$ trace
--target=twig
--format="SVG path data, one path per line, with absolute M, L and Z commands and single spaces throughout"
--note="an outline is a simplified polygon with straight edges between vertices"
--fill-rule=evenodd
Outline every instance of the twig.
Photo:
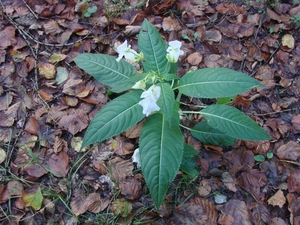
M 36 19 L 39 19 L 37 15 L 26 2 L 25 0 L 22 0 L 23 2 L 30 11 L 34 16 Z

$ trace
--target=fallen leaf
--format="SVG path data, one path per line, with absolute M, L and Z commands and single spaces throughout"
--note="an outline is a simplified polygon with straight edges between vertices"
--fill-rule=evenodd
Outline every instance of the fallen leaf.
M 295 40 L 293 36 L 289 34 L 285 34 L 282 38 L 282 45 L 287 47 L 291 49 L 293 49 L 295 45 Z
M 170 17 L 165 17 L 163 20 L 162 26 L 164 31 L 166 32 L 177 31 L 181 26 L 177 19 L 173 18 L 169 16 Z
M 59 177 L 65 177 L 67 174 L 69 170 L 69 157 L 65 152 L 61 151 L 61 152 L 57 154 L 53 153 L 49 159 L 48 163 L 50 171 L 52 172 L 54 176 Z
M 268 199 L 268 204 L 275 206 L 279 206 L 281 209 L 286 202 L 286 199 L 281 189 L 279 189 L 272 197 Z
M 135 148 L 134 144 L 131 143 L 130 140 L 124 137 L 117 136 L 117 137 L 112 139 L 111 146 L 112 150 L 118 155 L 124 156 L 125 155 L 132 154 L 132 153 Z
M 70 206 L 73 213 L 77 216 L 78 216 L 86 212 L 87 210 L 87 205 L 85 204 L 84 203 L 86 199 L 85 193 L 84 193 L 83 189 L 76 189 L 73 191 L 73 195 L 70 202 Z
M 290 20 L 290 16 L 288 15 L 278 14 L 272 10 L 268 8 L 267 9 L 267 13 L 270 18 L 279 22 L 286 22 Z
M 55 81 L 56 79 L 57 84 L 60 84 L 67 80 L 68 76 L 68 72 L 66 68 L 64 67 L 57 67 L 57 71 Z
M 51 33 L 53 35 L 58 34 L 62 32 L 62 30 L 59 26 L 57 22 L 53 20 L 50 20 L 45 23 L 44 24 L 45 33 L 47 34 Z
M 124 195 L 126 199 L 130 200 L 134 200 L 138 199 L 142 192 L 142 182 L 134 177 L 126 177 L 124 180 L 124 178 L 120 180 L 119 187 L 122 195 Z
M 289 175 L 287 180 L 288 184 L 288 191 L 291 192 L 296 192 L 300 191 L 300 170 L 298 169 L 294 169 L 296 170 L 292 170 Z
M 108 161 L 108 168 L 110 172 L 111 170 L 112 180 L 113 180 L 118 183 L 121 179 L 126 177 L 127 176 L 131 176 L 134 168 L 134 166 L 131 160 L 132 159 L 126 160 L 124 160 L 118 157 L 116 157 Z
M 294 160 L 296 161 L 300 156 L 300 146 L 297 142 L 291 141 L 290 141 L 285 144 L 282 145 L 277 149 L 276 154 L 280 159 Z
M 55 77 L 56 71 L 56 67 L 53 65 L 49 63 L 44 63 L 38 66 L 39 72 L 40 75 L 45 78 L 49 80 L 50 79 L 54 79 Z
M 16 103 L 8 108 L 8 109 L 4 111 L 0 111 L 0 116 L 1 126 L 6 127 L 10 127 L 14 124 L 16 117 L 17 119 L 17 114 L 20 106 L 20 102 L 18 102 Z
M 212 189 L 210 183 L 208 179 L 203 179 L 205 180 L 201 180 L 198 188 L 198 194 L 202 197 L 208 196 L 210 194 Z
M 10 197 L 9 190 L 8 192 L 7 185 L 0 185 L 0 204 L 5 203 Z
M 233 225 L 252 225 L 251 219 L 251 215 L 245 202 L 235 199 L 231 199 L 233 200 L 229 200 L 224 206 L 222 210 L 223 213 L 231 215 L 234 219 L 233 223 L 230 224 Z
M 30 178 L 28 177 L 26 177 L 26 179 L 31 180 L 37 180 L 35 179 L 39 178 L 48 173 L 47 170 L 42 167 L 41 164 L 35 163 L 24 167 L 23 170 L 23 171 L 27 173 Z
M 291 121 L 292 124 L 294 129 L 299 132 L 300 132 L 300 114 L 296 115 L 294 115 Z
M 211 225 L 215 225 L 217 220 L 217 213 L 213 203 L 212 203 L 206 199 L 196 198 L 198 199 L 194 199 L 195 203 L 186 203 L 179 206 L 174 209 L 173 212 L 172 216 L 168 222 L 167 224 L 174 225 L 180 224 L 184 224 Z
M 271 219 L 269 225 L 286 225 L 285 221 L 282 219 L 278 217 L 275 217 Z
M 22 183 L 18 181 L 14 180 L 9 182 L 8 182 L 7 186 L 9 194 L 11 195 L 9 196 L 21 196 L 23 192 L 24 189 Z
M 22 200 L 24 201 L 26 209 L 27 207 L 31 207 L 35 210 L 39 210 L 40 209 L 42 205 L 43 197 L 40 187 L 36 186 L 32 186 L 29 188 L 24 190 L 22 194 Z
M 26 131 L 32 134 L 37 135 L 40 130 L 40 127 L 36 118 L 32 117 L 30 117 L 27 121 L 26 125 L 25 126 L 25 131 Z
M 203 57 L 201 53 L 199 52 L 195 52 L 191 54 L 187 57 L 187 62 L 192 65 L 197 66 L 198 66 L 200 62 L 201 62 Z
M 233 177 L 229 172 L 226 172 L 222 173 L 222 181 L 227 188 L 231 191 L 235 192 L 237 191 L 235 179 Z
M 222 36 L 219 30 L 213 29 L 209 29 L 211 30 L 207 30 L 205 33 L 204 38 L 206 41 L 213 42 L 220 42 L 222 40 Z
M 132 203 L 121 198 L 119 198 L 114 201 L 112 206 L 112 210 L 115 215 L 119 215 L 123 217 L 127 217 L 128 215 L 132 210 Z
M 110 200 L 108 199 L 103 200 L 100 196 L 100 194 L 98 193 L 90 193 L 86 198 L 84 204 L 87 206 L 85 206 L 87 209 L 89 211 L 96 214 L 101 212 L 106 208 L 107 208 L 110 202 Z
M 6 49 L 7 47 L 17 43 L 17 39 L 15 37 L 15 28 L 12 26 L 7 26 L 5 29 L 0 32 L 0 45 L 1 49 Z
M 7 159 L 7 155 L 6 152 L 2 149 L 4 148 L 0 148 L 0 164 L 5 161 L 6 157 Z

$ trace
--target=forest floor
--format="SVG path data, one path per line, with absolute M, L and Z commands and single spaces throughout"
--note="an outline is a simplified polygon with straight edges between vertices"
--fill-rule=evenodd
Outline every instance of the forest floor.
M 0 201 L 0 224 L 191 224 L 248 225 L 252 224 L 293 225 L 300 224 L 300 48 L 300 9 L 299 0 L 246 0 L 242 1 L 202 0 L 119 0 L 80 0 L 0 0 Z M 263 83 L 265 88 L 257 88 L 236 97 L 231 104 L 248 115 L 267 131 L 271 137 L 270 141 L 257 142 L 237 140 L 233 147 L 205 146 L 186 132 L 185 141 L 199 152 L 196 163 L 199 169 L 199 175 L 193 179 L 179 171 L 160 209 L 156 211 L 141 172 L 132 161 L 132 153 L 138 146 L 139 126 L 83 151 L 80 148 L 88 124 L 96 114 L 115 95 L 108 95 L 108 89 L 76 66 L 72 59 L 79 54 L 85 52 L 109 54 L 116 57 L 115 47 L 127 40 L 133 49 L 137 49 L 137 37 L 142 21 L 146 18 L 155 26 L 166 41 L 181 40 L 184 55 L 180 56 L 178 77 L 194 68 L 224 67 L 243 72 Z M 190 127 L 199 120 L 199 116 L 191 116 L 183 122 Z M 199 103 L 200 99 L 184 99 L 191 108 Z

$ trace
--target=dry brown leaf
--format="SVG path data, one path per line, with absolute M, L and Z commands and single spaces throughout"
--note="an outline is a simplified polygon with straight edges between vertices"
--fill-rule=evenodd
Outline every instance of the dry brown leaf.
M 205 31 L 204 39 L 207 41 L 212 42 L 220 42 L 222 40 L 222 36 L 219 30 L 214 29 L 210 29 L 210 30 Z
M 22 183 L 21 183 L 18 181 L 13 180 L 13 181 L 8 182 L 7 185 L 8 191 L 11 197 L 12 196 L 21 196 L 22 193 L 24 188 L 23 187 Z
M 26 131 L 34 135 L 37 135 L 39 133 L 40 129 L 39 123 L 38 122 L 36 118 L 32 117 L 30 117 L 27 121 L 26 125 L 25 126 L 25 131 Z
M 118 155 L 124 156 L 125 155 L 132 154 L 133 150 L 135 149 L 135 145 L 130 142 L 130 140 L 124 137 L 117 136 L 117 137 L 112 139 L 111 147 L 114 152 Z
M 210 183 L 208 179 L 203 179 L 205 180 L 201 180 L 198 188 L 198 194 L 202 197 L 204 197 L 210 194 L 212 189 Z
M 286 225 L 285 221 L 282 219 L 278 217 L 275 217 L 271 219 L 269 225 Z
M 272 197 L 268 199 L 268 204 L 275 206 L 279 206 L 281 209 L 286 202 L 286 199 L 282 191 L 282 190 L 279 189 Z
M 66 129 L 73 135 L 74 135 L 83 130 L 88 126 L 88 124 L 86 120 L 82 120 L 79 115 L 75 114 L 71 115 L 66 115 L 64 116 L 59 120 L 59 124 Z
M 288 15 L 278 14 L 269 8 L 267 8 L 267 13 L 271 19 L 275 20 L 279 22 L 288 22 L 290 20 L 290 16 Z
M 300 170 L 298 169 L 294 169 L 296 170 L 292 170 L 289 175 L 287 180 L 288 184 L 288 191 L 291 192 L 295 192 L 300 191 Z
M 139 197 L 142 193 L 142 184 L 140 180 L 134 177 L 126 177 L 124 180 L 124 178 L 120 180 L 119 187 L 122 195 L 124 195 L 126 199 L 131 200 L 135 200 L 139 198 Z
M 1 49 L 5 49 L 9 46 L 13 45 L 17 43 L 17 39 L 15 37 L 15 28 L 12 26 L 7 26 L 5 29 L 0 32 L 0 45 Z
M 35 164 L 31 164 L 25 167 L 24 167 L 23 171 L 27 173 L 28 176 L 25 178 L 32 180 L 37 180 L 35 179 L 39 178 L 48 173 L 40 164 L 34 163 Z
M 84 203 L 86 199 L 86 197 L 84 191 L 81 189 L 75 189 L 73 193 L 73 195 L 71 199 L 70 206 L 71 208 L 73 213 L 77 216 L 78 216 L 86 212 L 87 210 L 87 205 L 85 204 Z
M 62 32 L 62 30 L 59 26 L 57 22 L 53 20 L 51 20 L 47 21 L 44 25 L 45 33 L 48 34 L 52 33 L 51 34 L 53 35 L 58 34 Z
M 50 171 L 52 172 L 54 176 L 59 177 L 65 177 L 67 174 L 69 170 L 69 157 L 65 152 L 61 151 L 61 152 L 57 154 L 53 153 L 49 159 L 48 163 Z
M 195 199 L 195 203 L 186 203 L 181 205 L 177 207 L 173 210 L 173 214 L 168 222 L 168 224 L 172 225 L 183 224 L 187 224 L 208 225 L 215 225 L 217 220 L 217 215 L 216 210 L 214 206 L 211 202 L 206 199 L 202 199 L 198 198 L 200 199 Z
M 251 215 L 247 206 L 245 202 L 235 199 L 231 199 L 233 200 L 229 200 L 224 206 L 222 210 L 223 213 L 231 215 L 234 219 L 234 222 L 231 224 L 234 225 L 252 225 L 251 219 Z
M 300 132 L 300 114 L 296 115 L 294 115 L 291 121 L 292 125 L 293 125 L 293 129 L 298 132 Z
M 3 150 L 4 149 L 0 147 L 0 164 L 6 160 L 7 156 L 6 152 Z
M 199 52 L 195 52 L 191 54 L 187 57 L 187 62 L 190 64 L 194 66 L 198 66 L 200 62 L 201 62 L 203 57 L 201 53 Z
M 53 100 L 53 95 L 49 93 L 42 89 L 41 88 L 38 92 L 40 97 L 45 101 L 47 102 Z
M 4 111 L 0 111 L 0 116 L 1 126 L 6 127 L 10 127 L 14 124 L 16 117 L 17 119 L 17 114 L 20 106 L 20 102 L 18 102 L 16 103 L 8 108 L 8 109 Z
M 144 121 L 143 121 L 139 123 L 133 127 L 128 130 L 124 132 L 124 136 L 131 139 L 134 138 L 140 137 L 139 136 L 144 123 Z
M 108 169 L 110 170 L 112 175 L 111 179 L 116 182 L 120 182 L 121 179 L 126 177 L 127 176 L 131 176 L 134 168 L 133 164 L 131 160 L 124 160 L 118 157 L 116 157 L 108 161 Z
M 163 20 L 162 27 L 165 32 L 177 31 L 178 30 L 182 27 L 181 26 L 177 19 L 173 18 L 169 16 L 170 17 L 165 17 Z
M 282 145 L 277 149 L 276 154 L 280 159 L 293 160 L 297 161 L 296 160 L 300 157 L 300 146 L 297 142 L 291 141 L 290 141 L 287 143 Z
M 228 172 L 224 172 L 223 174 L 222 172 L 222 181 L 227 188 L 231 191 L 235 192 L 237 191 L 235 178 Z
M 232 225 L 234 221 L 234 217 L 229 214 L 225 213 L 221 212 L 223 213 L 219 216 L 218 220 L 218 224 L 223 225 Z
M 103 211 L 109 205 L 110 201 L 109 199 L 103 199 L 101 198 L 99 193 L 90 193 L 86 198 L 84 202 L 85 208 L 89 211 L 93 213 L 99 213 Z

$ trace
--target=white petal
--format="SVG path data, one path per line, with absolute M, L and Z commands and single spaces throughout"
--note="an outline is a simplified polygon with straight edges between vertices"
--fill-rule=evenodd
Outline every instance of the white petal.
M 173 48 L 178 48 L 179 49 L 181 47 L 182 43 L 180 41 L 176 40 L 175 41 L 171 41 L 169 42 L 169 46 L 171 46 Z

